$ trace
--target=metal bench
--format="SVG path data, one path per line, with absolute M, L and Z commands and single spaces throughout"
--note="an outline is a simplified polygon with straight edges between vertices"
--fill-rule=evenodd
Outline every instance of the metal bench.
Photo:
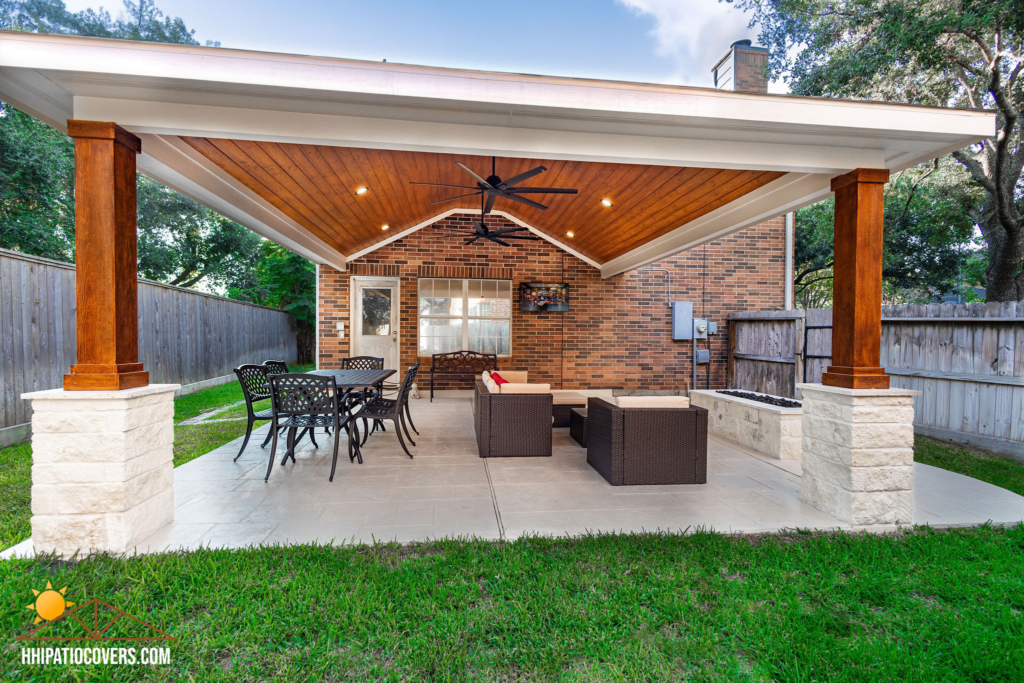
M 498 370 L 497 354 L 487 354 L 469 351 L 460 351 L 451 353 L 433 354 L 430 375 L 430 400 L 433 401 L 435 376 L 447 378 L 475 378 L 487 370 L 494 371 Z

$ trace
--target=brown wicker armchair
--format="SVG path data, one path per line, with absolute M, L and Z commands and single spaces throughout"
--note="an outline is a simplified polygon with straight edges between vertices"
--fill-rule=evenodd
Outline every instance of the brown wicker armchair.
M 707 482 L 707 410 L 699 407 L 679 408 L 622 408 L 599 398 L 591 397 L 587 405 L 587 462 L 612 485 L 693 484 L 702 484 Z
M 475 383 L 473 400 L 474 422 L 480 457 L 540 457 L 552 455 L 552 395 L 548 393 L 520 394 L 492 394 L 479 377 Z

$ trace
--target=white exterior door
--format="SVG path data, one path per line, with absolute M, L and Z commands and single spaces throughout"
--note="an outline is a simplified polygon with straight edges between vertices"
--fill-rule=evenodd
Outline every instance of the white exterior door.
M 365 279 L 353 278 L 352 306 L 353 318 L 351 327 L 353 331 L 353 356 L 370 356 L 384 358 L 384 368 L 400 370 L 398 326 L 399 318 L 399 287 L 397 279 Z

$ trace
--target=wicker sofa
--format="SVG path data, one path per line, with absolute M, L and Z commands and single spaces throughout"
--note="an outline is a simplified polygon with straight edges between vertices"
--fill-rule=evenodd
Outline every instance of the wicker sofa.
M 586 432 L 587 462 L 612 485 L 702 484 L 707 482 L 707 435 L 708 411 L 698 407 L 636 407 L 616 404 L 643 403 L 619 399 L 615 403 L 592 397 L 588 401 Z M 668 404 L 667 400 L 653 400 L 649 404 Z
M 552 456 L 552 396 L 549 390 L 542 393 L 494 393 L 485 385 L 482 377 L 476 377 L 473 399 L 474 423 L 480 457 L 535 457 Z

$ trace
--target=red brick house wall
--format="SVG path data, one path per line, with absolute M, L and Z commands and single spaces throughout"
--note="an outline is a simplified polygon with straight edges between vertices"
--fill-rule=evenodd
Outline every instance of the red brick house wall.
M 472 272 L 437 273 L 441 267 L 511 270 L 514 298 L 522 281 L 565 282 L 569 284 L 570 312 L 526 313 L 513 306 L 511 358 L 499 359 L 499 367 L 529 371 L 531 382 L 548 382 L 562 389 L 633 388 L 681 388 L 691 383 L 691 341 L 672 341 L 665 273 L 634 271 L 603 280 L 598 270 L 546 241 L 528 242 L 508 249 L 489 242 L 464 246 L 461 237 L 452 237 L 428 227 L 383 247 L 352 263 L 350 272 L 340 272 L 328 266 L 319 266 L 319 368 L 337 367 L 349 353 L 350 274 L 401 277 L 400 340 L 402 369 L 417 361 L 417 279 L 420 266 L 434 266 L 433 277 L 480 277 Z M 694 315 L 719 323 L 719 335 L 712 339 L 711 388 L 725 387 L 727 343 L 726 315 L 732 311 L 778 309 L 784 306 L 784 218 L 778 218 L 649 266 L 672 271 L 672 300 L 694 302 Z M 472 217 L 455 215 L 439 221 L 438 225 L 468 225 Z M 471 388 L 471 381 L 438 382 L 437 388 Z M 345 321 L 345 339 L 339 338 L 335 323 Z M 430 358 L 423 358 L 421 376 L 429 375 Z M 704 367 L 699 370 L 699 383 L 703 388 Z M 427 379 L 417 379 L 421 388 L 429 385 Z

